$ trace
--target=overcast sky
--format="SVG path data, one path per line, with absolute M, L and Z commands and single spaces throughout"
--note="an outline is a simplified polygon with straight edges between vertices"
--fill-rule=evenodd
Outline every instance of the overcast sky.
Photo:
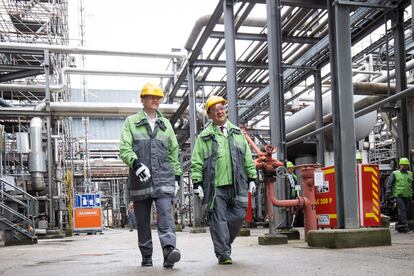
M 121 0 L 113 1 L 91 0 L 84 0 L 85 16 L 85 46 L 93 48 L 101 48 L 117 50 L 131 50 L 143 52 L 168 52 L 173 48 L 183 48 L 186 41 L 197 19 L 204 15 L 213 13 L 218 1 L 212 0 Z M 108 70 L 153 71 L 164 71 L 168 62 L 154 59 L 146 59 L 98 56 L 87 56 L 86 68 Z M 129 77 L 88 76 L 88 88 L 131 89 L 138 89 L 149 80 L 157 82 L 159 80 L 153 79 Z M 69 21 L 70 45 L 79 46 L 79 0 L 76 1 L 69 1 Z M 72 87 L 80 87 L 77 78 L 71 75 Z M 79 65 L 80 57 L 77 57 Z

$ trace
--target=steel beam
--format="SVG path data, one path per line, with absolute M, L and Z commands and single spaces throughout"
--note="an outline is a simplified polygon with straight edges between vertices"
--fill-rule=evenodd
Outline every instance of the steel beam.
M 197 67 L 226 67 L 226 61 L 220 60 L 208 60 L 200 59 L 195 61 L 191 64 Z M 268 68 L 268 64 L 264 63 L 245 62 L 241 61 L 237 61 L 236 63 L 236 67 L 238 68 L 249 69 L 256 69 L 267 70 Z
M 211 16 L 209 21 L 205 27 L 204 30 L 197 43 L 190 55 L 185 66 L 183 68 L 182 72 L 187 72 L 188 68 L 188 64 L 192 64 L 199 56 L 205 43 L 208 39 L 215 26 L 219 20 L 223 12 L 223 4 L 224 0 L 219 0 L 219 2 Z M 180 88 L 186 77 L 186 74 L 182 74 L 181 73 L 177 81 L 174 85 L 169 98 L 171 102 Z M 174 121 L 171 122 L 174 124 Z M 179 116 L 182 114 L 178 114 Z
M 280 0 L 266 0 L 268 34 L 268 48 L 270 95 L 270 121 L 271 143 L 276 146 L 277 150 L 276 155 L 278 160 L 285 160 L 286 153 L 285 149 L 285 130 L 283 81 L 281 39 L 281 11 Z M 287 226 L 288 219 L 287 217 L 287 213 L 280 208 L 275 208 L 274 217 L 271 221 L 269 226 L 270 234 L 275 234 L 274 226 Z M 278 198 L 286 199 L 286 186 L 283 179 L 280 179 L 277 184 L 277 189 L 276 189 Z
M 234 12 L 234 4 L 233 0 L 226 0 L 223 2 L 224 22 L 225 43 L 226 63 L 226 78 L 227 88 L 226 86 L 228 105 L 228 118 L 233 124 L 238 125 L 239 119 L 238 121 L 237 98 L 237 88 L 236 65 L 235 42 Z
M 50 73 L 49 54 L 49 50 L 45 49 L 44 52 L 44 70 L 45 78 L 46 110 L 49 114 L 46 117 L 46 122 L 47 144 L 47 161 L 48 173 L 47 171 L 48 179 L 49 205 L 49 225 L 51 229 L 54 229 L 55 225 L 54 200 L 54 188 L 52 182 L 52 170 L 53 172 L 52 164 L 52 160 L 53 156 L 52 151 L 52 141 L 50 107 L 50 102 L 51 98 L 49 86 Z
M 325 1 L 323 0 L 305 0 L 307 1 L 301 0 L 281 0 L 280 2 L 282 6 L 287 6 L 298 7 L 316 9 L 326 9 Z M 242 0 L 238 2 L 245 2 L 252 3 L 263 4 L 267 2 L 266 0 Z
M 20 70 L 22 71 L 18 71 L 0 75 L 0 82 L 6 82 L 11 81 L 16 79 L 20 79 L 33 76 L 36 76 L 44 73 L 43 70 Z
M 282 35 L 283 39 L 283 42 L 288 43 L 309 44 L 314 44 L 316 43 L 321 39 L 319 38 L 310 37 L 292 36 L 284 34 Z M 236 33 L 235 35 L 235 39 L 238 40 L 244 40 L 263 41 L 267 41 L 267 35 L 265 34 L 243 33 Z M 224 32 L 221 32 L 216 31 L 212 32 L 210 37 L 213 38 L 223 39 L 224 37 Z
M 322 94 L 322 89 L 321 74 L 320 70 L 316 70 L 314 74 L 314 80 L 315 102 L 315 113 L 316 125 L 316 129 L 323 127 L 323 117 Z M 324 157 L 325 145 L 324 134 L 318 134 L 317 137 L 317 162 L 322 166 L 324 166 Z
M 404 24 L 403 20 L 404 16 L 404 8 L 400 5 L 394 11 L 392 18 L 392 22 L 394 27 L 394 44 L 395 70 L 396 88 L 396 92 L 397 92 L 407 89 L 406 66 L 405 38 L 404 36 Z M 408 157 L 408 134 L 407 105 L 407 99 L 402 97 L 396 104 L 398 109 L 397 124 L 397 131 L 398 135 L 397 139 L 397 157 Z
M 337 74 L 337 90 L 332 93 L 334 109 L 334 133 L 337 133 L 334 137 L 335 169 L 336 175 L 337 217 L 338 228 L 354 229 L 359 228 L 358 215 L 358 193 L 356 179 L 355 140 L 354 113 L 352 75 L 351 36 L 350 25 L 350 11 L 349 7 L 341 5 L 334 5 L 335 32 L 332 34 L 335 39 L 336 54 L 335 66 Z
M 227 85 L 227 83 L 223 81 L 199 81 L 198 83 L 197 81 L 197 86 L 209 86 L 226 87 Z M 237 82 L 237 86 L 240 87 L 260 88 L 263 88 L 267 86 L 269 84 L 267 83 L 253 83 Z

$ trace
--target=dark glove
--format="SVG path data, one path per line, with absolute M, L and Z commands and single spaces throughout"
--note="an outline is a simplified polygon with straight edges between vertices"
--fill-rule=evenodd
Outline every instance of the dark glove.
M 141 182 L 144 182 L 150 179 L 151 175 L 149 168 L 144 164 L 138 160 L 136 158 L 133 163 L 133 167 L 132 167 L 137 177 L 138 177 Z

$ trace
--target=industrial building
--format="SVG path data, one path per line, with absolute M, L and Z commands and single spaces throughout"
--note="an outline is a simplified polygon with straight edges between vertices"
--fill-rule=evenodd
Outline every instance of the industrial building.
M 414 40 L 413 0 L 378 0 L 354 1 L 335 0 L 216 0 L 217 6 L 195 21 L 183 48 L 154 53 L 138 49 L 85 47 L 85 15 L 83 0 L 79 1 L 79 36 L 76 46 L 69 35 L 69 0 L 2 0 L 0 7 L 0 243 L 0 275 L 57 275 L 73 273 L 95 275 L 118 273 L 124 275 L 143 273 L 163 274 L 160 251 L 154 259 L 154 271 L 139 267 L 136 233 L 127 233 L 127 209 L 129 201 L 129 169 L 120 158 L 119 145 L 120 133 L 126 117 L 135 113 L 143 106 L 139 101 L 139 87 L 133 90 L 96 88 L 88 85 L 88 77 L 139 77 L 160 85 L 165 94 L 159 109 L 170 121 L 177 137 L 183 174 L 174 209 L 178 243 L 182 245 L 183 260 L 173 268 L 177 274 L 249 274 L 258 272 L 313 275 L 386 274 L 405 275 L 414 269 L 414 203 L 411 199 L 407 214 L 409 233 L 403 234 L 396 231 L 397 210 L 385 196 L 386 183 L 402 157 L 408 158 L 411 172 L 414 158 Z M 231 268 L 220 269 L 214 262 L 214 253 L 193 245 L 211 246 L 206 217 L 202 214 L 200 200 L 194 196 L 190 172 L 192 150 L 197 135 L 210 123 L 203 106 L 212 94 L 226 98 L 229 121 L 243 129 L 250 143 L 258 171 L 257 190 L 252 196 L 243 232 L 234 245 L 237 259 Z M 158 62 L 162 65 L 155 71 L 88 67 L 86 60 L 90 57 L 144 59 L 147 63 Z M 301 187 L 297 203 L 288 202 L 288 188 L 285 165 L 288 160 L 295 164 Z M 286 263 L 289 258 L 304 259 L 307 254 L 310 261 L 291 269 Z M 290 209 L 295 205 L 306 218 L 297 218 Z M 331 261 L 324 267 L 311 262 L 321 258 Z M 63 262 L 70 260 L 82 265 L 70 268 Z M 259 258 L 263 254 L 256 267 L 251 257 Z M 381 270 L 377 267 L 388 262 L 389 266 Z M 72 86 L 76 77 L 81 86 Z M 22 247 L 26 253 L 18 260 Z M 156 209 L 151 222 L 156 223 Z

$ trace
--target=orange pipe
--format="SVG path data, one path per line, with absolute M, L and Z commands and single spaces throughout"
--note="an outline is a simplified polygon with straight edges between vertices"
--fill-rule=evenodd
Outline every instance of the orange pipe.
M 252 202 L 252 193 L 250 192 L 248 192 L 248 205 L 246 213 L 246 221 L 247 223 L 251 223 L 253 221 L 253 217 Z
M 284 200 L 278 200 L 275 196 L 273 184 L 274 183 L 274 179 L 270 178 L 269 177 L 265 183 L 267 192 L 267 206 L 268 212 L 265 219 L 269 219 L 273 214 L 273 206 L 282 207 L 303 206 L 304 206 L 306 201 L 307 200 L 302 197 L 296 198 L 298 199 Z
M 272 158 L 272 153 L 276 151 L 276 147 L 269 144 L 265 146 L 265 152 L 262 152 L 253 141 L 248 134 L 246 130 L 243 127 L 242 130 L 248 142 L 258 155 L 258 157 L 255 161 L 256 168 L 263 171 L 265 176 L 264 180 L 267 192 L 267 207 L 268 211 L 265 220 L 270 218 L 273 214 L 273 206 L 282 207 L 287 207 L 298 206 L 304 208 L 305 216 L 304 228 L 305 232 L 305 241 L 307 241 L 307 235 L 308 231 L 317 229 L 316 214 L 314 190 L 314 169 L 318 166 L 313 164 L 297 166 L 301 171 L 304 187 L 304 197 L 298 197 L 297 199 L 287 200 L 278 200 L 275 196 L 273 183 L 275 182 L 275 171 L 279 166 L 283 166 L 283 163 Z
M 306 198 L 304 211 L 305 213 L 304 227 L 305 235 L 305 241 L 307 241 L 307 237 L 308 231 L 317 229 L 316 208 L 316 203 L 314 191 L 314 172 L 318 165 L 312 164 L 308 164 L 304 165 L 296 166 L 301 172 L 303 183 L 303 187 L 304 197 Z
M 241 128 L 244 134 L 246 139 L 255 152 L 260 156 L 263 156 L 264 154 L 254 142 L 250 137 L 247 132 L 245 128 L 241 127 L 243 128 Z

